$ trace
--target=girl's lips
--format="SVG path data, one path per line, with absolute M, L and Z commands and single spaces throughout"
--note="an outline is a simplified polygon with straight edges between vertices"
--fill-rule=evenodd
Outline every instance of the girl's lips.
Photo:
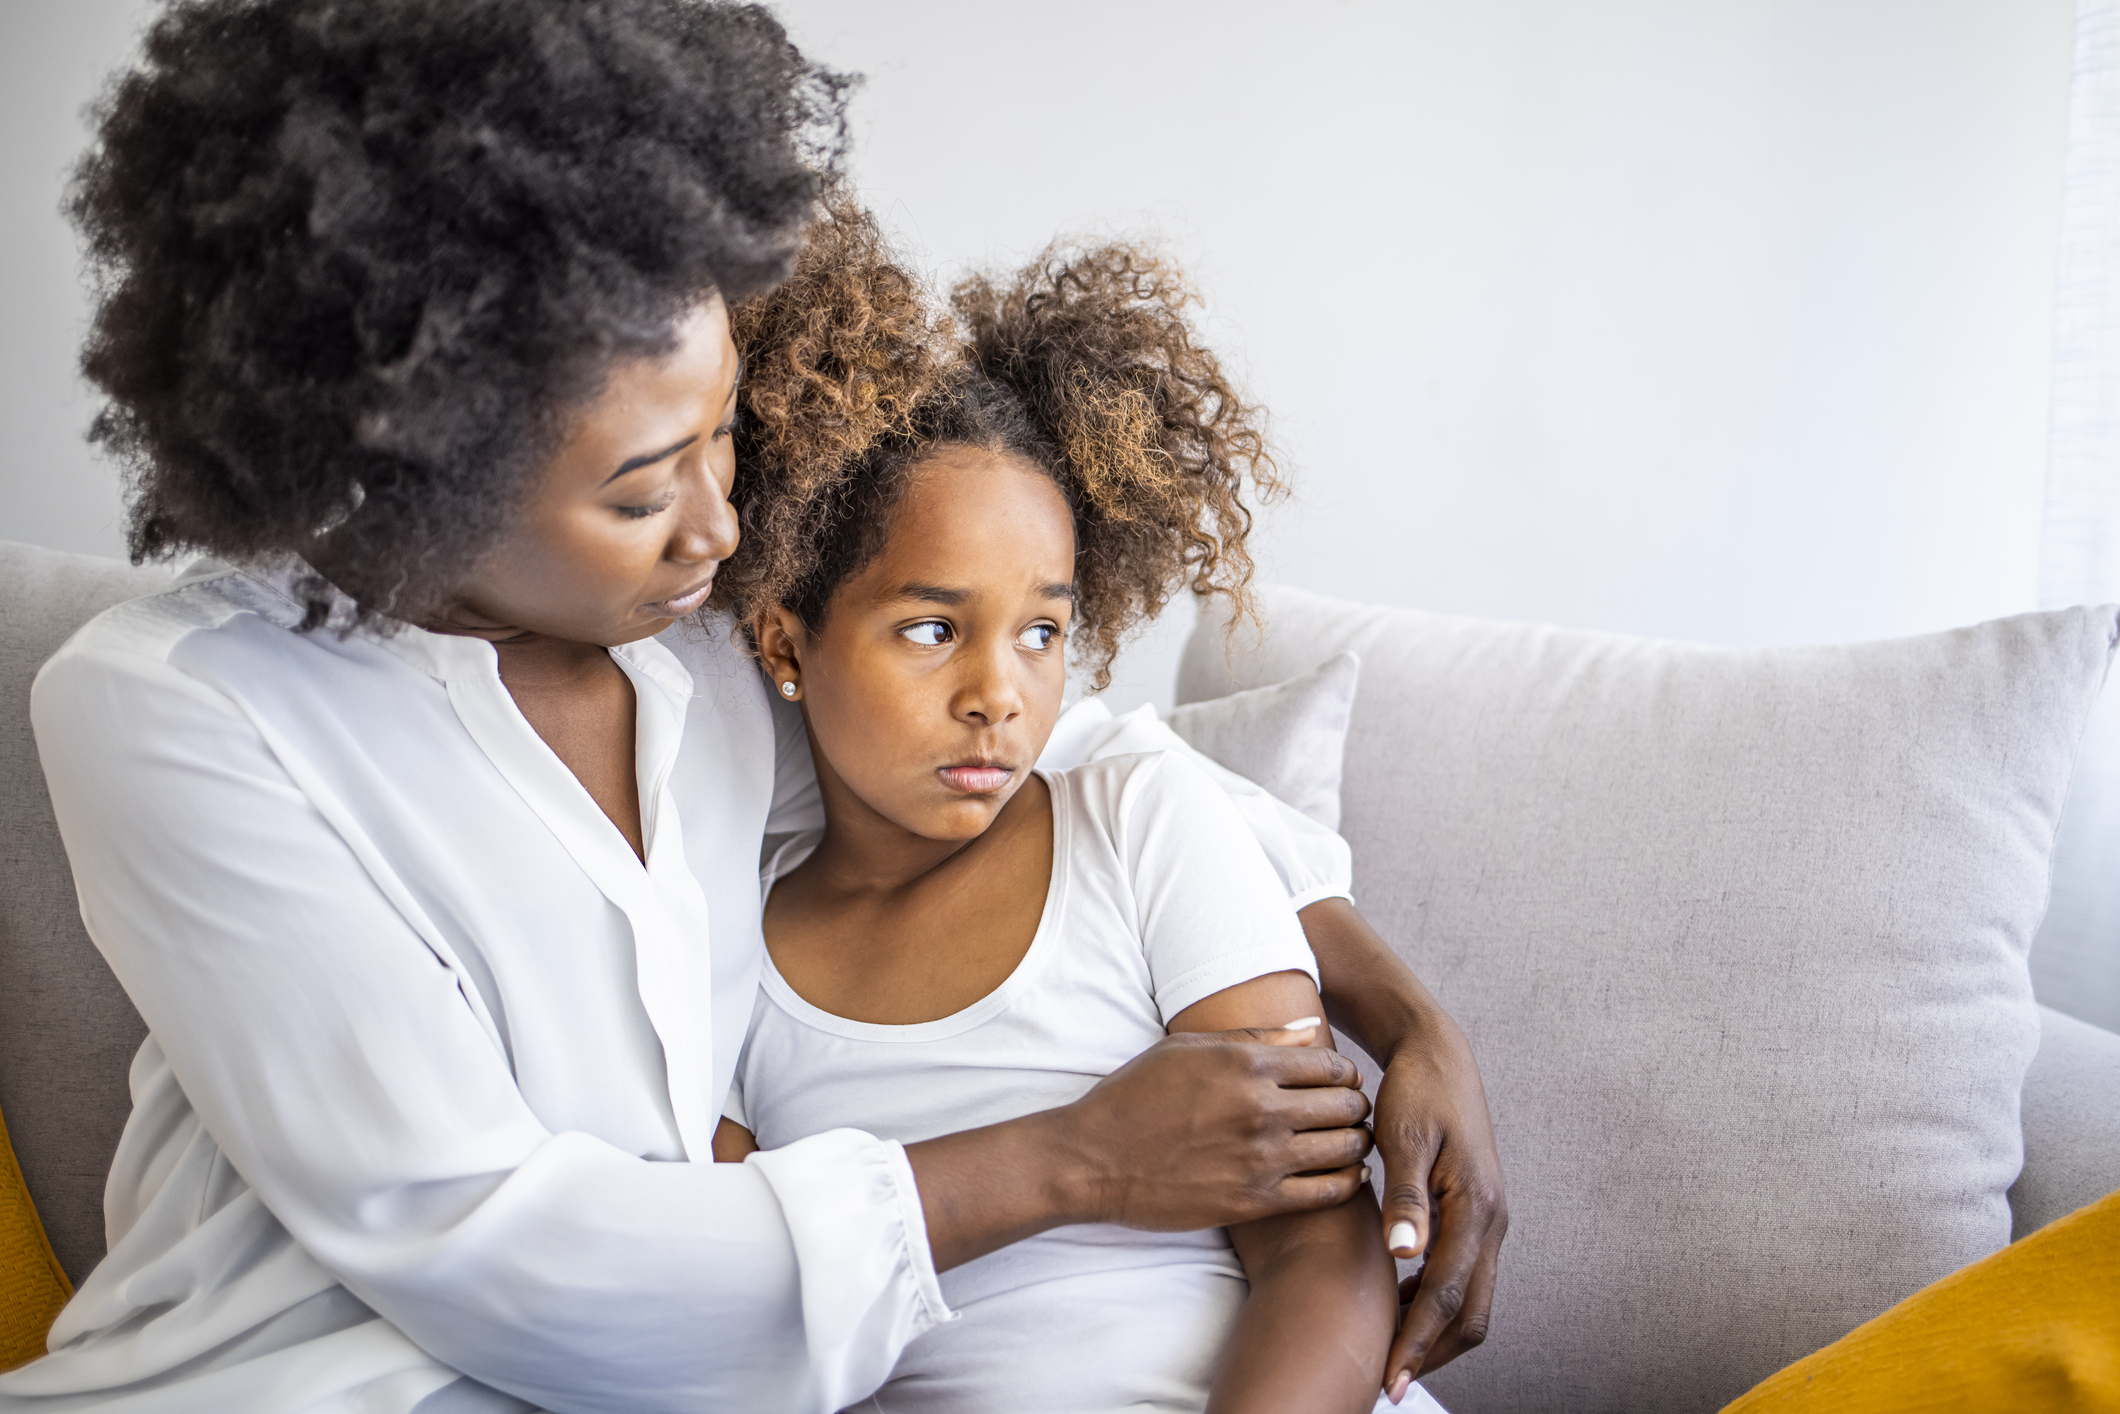
M 714 578 L 710 575 L 706 581 L 696 588 L 680 595 L 645 606 L 659 617 L 681 617 L 699 608 L 711 591 Z
M 965 765 L 940 768 L 938 773 L 950 788 L 969 794 L 991 793 L 1004 787 L 1012 777 L 1013 771 L 1009 768 L 994 766 Z

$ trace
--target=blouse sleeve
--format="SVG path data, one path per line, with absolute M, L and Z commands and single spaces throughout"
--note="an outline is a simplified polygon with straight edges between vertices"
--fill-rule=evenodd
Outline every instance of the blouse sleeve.
M 1166 1023 L 1189 1006 L 1224 989 L 1276 972 L 1301 971 L 1317 982 L 1317 968 L 1297 917 L 1286 905 L 1267 858 L 1223 791 L 1185 757 L 1160 752 L 1136 758 L 1126 772 L 1119 808 L 1118 843 L 1130 875 L 1138 925 L 1159 1011 Z
M 1297 911 L 1330 897 L 1352 898 L 1352 855 L 1343 837 L 1277 799 L 1255 783 L 1212 760 L 1183 740 L 1146 705 L 1116 717 L 1098 700 L 1091 697 L 1063 713 L 1038 764 L 1055 771 L 1124 754 L 1157 751 L 1176 753 L 1201 769 L 1226 794 L 1281 881 L 1290 907 Z
M 398 896 L 355 820 L 283 758 L 269 726 L 167 661 L 142 653 L 67 649 L 45 668 L 33 691 L 33 721 L 88 930 L 149 1026 L 185 1096 L 235 1172 L 316 1262 L 438 1360 L 552 1411 L 836 1410 L 879 1384 L 906 1342 L 945 1315 L 903 1149 L 850 1130 L 822 1134 L 742 1165 L 646 1161 L 584 1133 L 550 1133 L 527 1108 L 499 1037 L 442 949 L 422 932 L 418 903 Z

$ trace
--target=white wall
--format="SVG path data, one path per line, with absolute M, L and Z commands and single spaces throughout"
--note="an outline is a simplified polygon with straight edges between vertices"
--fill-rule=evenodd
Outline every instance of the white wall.
M 124 549 L 117 475 L 109 466 L 94 460 L 83 438 L 96 405 L 74 369 L 89 310 L 79 279 L 76 243 L 58 210 L 68 170 L 88 139 L 82 112 L 106 75 L 128 56 L 135 31 L 148 6 L 142 0 L 0 0 L 0 332 L 0 537 L 75 551 L 119 556 Z
M 1063 5 L 791 0 L 779 7 L 797 38 L 823 59 L 864 72 L 856 165 L 870 196 L 937 269 L 1027 257 L 1060 228 L 1165 231 L 1213 296 L 1213 330 L 1278 416 L 1303 498 L 1270 518 L 1266 558 L 1277 576 L 1357 598 L 1737 643 L 1852 638 L 1920 631 L 2033 605 L 2070 29 L 2068 0 L 1325 0 L 1306 6 L 1083 0 Z M 80 444 L 91 405 L 71 371 L 85 310 L 57 200 L 98 75 L 122 59 L 140 0 L 0 1 L 0 314 L 8 323 L 0 375 L 0 536 L 114 554 L 120 544 L 116 481 Z M 1132 656 L 1122 697 L 1167 693 L 1171 633 Z
M 1277 576 L 1354 598 L 1734 643 L 1860 638 L 1923 631 L 2033 607 L 2070 36 L 2069 0 L 1510 0 L 1184 5 L 1093 0 L 1062 6 L 788 0 L 779 7 L 798 40 L 824 60 L 864 72 L 856 166 L 871 198 L 938 268 L 1027 257 L 1060 228 L 1168 231 L 1210 290 L 1219 338 L 1246 357 L 1254 388 L 1275 409 L 1301 479 L 1302 503 L 1272 516 L 1269 561 Z M 1169 648 L 1150 643 L 1122 695 L 1164 690 Z

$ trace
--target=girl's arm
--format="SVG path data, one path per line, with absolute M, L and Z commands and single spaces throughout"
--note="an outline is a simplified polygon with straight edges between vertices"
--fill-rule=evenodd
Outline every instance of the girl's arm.
M 1377 1400 L 1397 1319 L 1395 1269 L 1381 1241 L 1377 1206 L 1365 1185 L 1351 1201 L 1324 1210 L 1253 1220 L 1230 1228 L 1232 1243 L 1251 1283 L 1250 1295 L 1223 1351 L 1207 1414 L 1296 1410 L 1366 1414 Z M 1318 991 L 1302 972 L 1280 972 L 1225 989 L 1189 1006 L 1170 1021 L 1172 1033 L 1285 1025 L 1292 1020 L 1322 1016 Z M 1321 1023 L 1310 1033 L 1312 1046 L 1331 1050 L 1331 1032 Z

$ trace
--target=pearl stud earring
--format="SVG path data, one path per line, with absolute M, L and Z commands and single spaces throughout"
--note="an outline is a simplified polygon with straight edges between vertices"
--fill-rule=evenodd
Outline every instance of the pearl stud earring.
M 795 695 L 797 690 L 796 685 L 793 681 L 783 681 L 780 685 L 780 690 L 783 696 L 792 699 Z

